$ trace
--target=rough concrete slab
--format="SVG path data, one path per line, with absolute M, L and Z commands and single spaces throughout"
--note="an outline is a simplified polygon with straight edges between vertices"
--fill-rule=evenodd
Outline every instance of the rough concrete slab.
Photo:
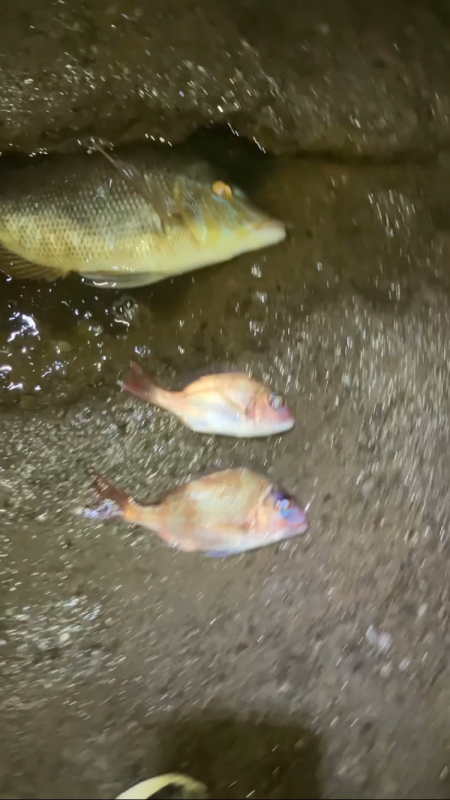
M 292 222 L 290 240 L 279 247 L 117 301 L 115 293 L 95 294 L 75 281 L 53 287 L 4 282 L 1 295 L 1 364 L 13 367 L 2 379 L 0 427 L 0 676 L 0 798 L 113 797 L 136 779 L 170 769 L 186 771 L 209 785 L 213 797 L 236 797 L 447 798 L 449 790 L 449 725 L 450 661 L 448 548 L 450 420 L 448 177 L 443 168 L 358 168 L 288 160 L 268 161 L 252 158 L 259 181 L 254 197 Z M 143 497 L 209 468 L 250 464 L 274 475 L 309 505 L 310 531 L 298 541 L 224 561 L 173 553 L 150 534 L 118 524 L 93 524 L 76 513 L 90 498 L 86 469 L 91 463 Z M 216 363 L 234 363 L 263 376 L 288 395 L 298 423 L 291 435 L 251 443 L 194 435 L 163 414 L 120 394 L 117 375 L 132 354 L 170 386 L 175 376 Z
M 174 0 L 83 0 L 79 2 L 20 0 L 0 7 L 0 149 L 11 147 L 28 151 L 39 147 L 76 146 L 76 140 L 96 134 L 117 143 L 125 138 L 160 137 L 177 141 L 201 125 L 226 124 L 274 151 L 306 151 L 354 156 L 367 155 L 387 158 L 407 152 L 422 156 L 450 142 L 450 13 L 446 2 L 394 0 L 321 0 L 315 3 L 257 0 L 244 1 Z

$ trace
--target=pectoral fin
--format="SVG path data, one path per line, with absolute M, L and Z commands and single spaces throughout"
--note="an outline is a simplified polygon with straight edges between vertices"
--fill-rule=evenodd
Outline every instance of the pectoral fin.
M 223 401 L 230 410 L 242 417 L 246 415 L 246 406 L 239 402 L 239 400 L 233 398 L 226 394 L 222 394 Z
M 68 275 L 68 271 L 53 267 L 49 267 L 34 263 L 22 257 L 17 255 L 0 244 L 0 270 L 11 277 L 21 280 L 29 279 L 44 280 L 51 282 Z
M 246 549 L 243 542 L 240 537 L 245 537 L 249 529 L 247 523 L 242 524 L 224 525 L 216 525 L 210 526 L 204 531 L 202 536 L 204 545 L 204 550 L 208 557 L 224 557 L 242 552 Z M 228 539 L 229 545 L 227 544 Z

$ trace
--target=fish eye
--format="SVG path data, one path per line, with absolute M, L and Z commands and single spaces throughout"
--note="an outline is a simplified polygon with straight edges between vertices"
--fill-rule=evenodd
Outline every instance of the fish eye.
M 275 496 L 275 504 L 282 517 L 288 517 L 290 513 L 293 503 L 292 499 L 285 493 L 281 492 L 277 492 Z
M 214 194 L 223 199 L 230 201 L 233 196 L 233 191 L 229 185 L 221 181 L 215 181 L 212 186 L 212 190 Z
M 271 407 L 275 410 L 278 410 L 282 408 L 285 404 L 284 398 L 278 395 L 272 394 L 270 396 L 270 403 Z
M 292 504 L 292 498 L 286 492 L 278 490 L 274 490 L 275 502 L 276 506 L 282 510 L 288 509 Z

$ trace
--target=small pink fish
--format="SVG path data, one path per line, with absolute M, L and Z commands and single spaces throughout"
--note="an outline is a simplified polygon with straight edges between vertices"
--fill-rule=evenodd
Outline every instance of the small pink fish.
M 241 373 L 230 373 L 205 376 L 193 382 L 180 391 L 167 391 L 156 385 L 137 364 L 131 362 L 131 377 L 120 384 L 123 389 L 150 403 L 165 409 L 175 415 L 190 429 L 197 432 L 245 438 L 279 434 L 292 428 L 295 421 L 292 413 L 281 396 L 273 394 L 267 387 Z
M 225 556 L 263 547 L 297 535 L 307 530 L 306 514 L 294 498 L 274 485 L 264 476 L 246 469 L 227 469 L 182 484 L 153 503 L 138 503 L 127 493 L 93 470 L 93 486 L 101 500 L 95 508 L 85 510 L 85 516 L 95 519 L 120 519 L 152 530 L 171 546 L 186 552 L 202 551 L 211 556 Z

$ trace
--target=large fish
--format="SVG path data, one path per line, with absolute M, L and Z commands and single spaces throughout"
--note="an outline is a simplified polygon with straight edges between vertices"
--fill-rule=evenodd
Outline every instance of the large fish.
M 107 288 L 129 288 L 149 284 L 206 266 L 226 261 L 242 253 L 275 244 L 286 238 L 285 226 L 253 206 L 241 190 L 222 181 L 208 164 L 168 148 L 134 147 L 112 155 L 98 148 L 90 154 L 49 156 L 35 163 L 31 158 L 26 165 L 4 168 L 0 173 L 0 245 L 6 255 L 0 262 L 0 269 L 16 277 L 53 280 L 75 271 L 95 285 Z
M 188 385 L 182 391 L 169 391 L 159 387 L 135 362 L 130 363 L 130 377 L 120 382 L 122 388 L 148 402 L 164 408 L 175 415 L 190 429 L 197 432 L 238 437 L 258 437 L 279 434 L 291 429 L 295 422 L 293 415 L 282 396 L 272 393 L 268 387 L 242 373 L 227 373 L 204 376 Z
M 283 490 L 273 485 L 266 477 L 244 468 L 237 468 L 220 471 L 180 485 L 159 500 L 152 503 L 138 503 L 126 492 L 118 488 L 106 478 L 93 470 L 94 487 L 100 498 L 100 503 L 94 508 L 85 510 L 85 516 L 95 519 L 121 519 L 154 531 L 168 544 L 184 552 L 202 551 L 211 556 L 225 556 L 263 547 L 297 535 L 306 531 L 307 525 L 305 513 L 296 500 Z

